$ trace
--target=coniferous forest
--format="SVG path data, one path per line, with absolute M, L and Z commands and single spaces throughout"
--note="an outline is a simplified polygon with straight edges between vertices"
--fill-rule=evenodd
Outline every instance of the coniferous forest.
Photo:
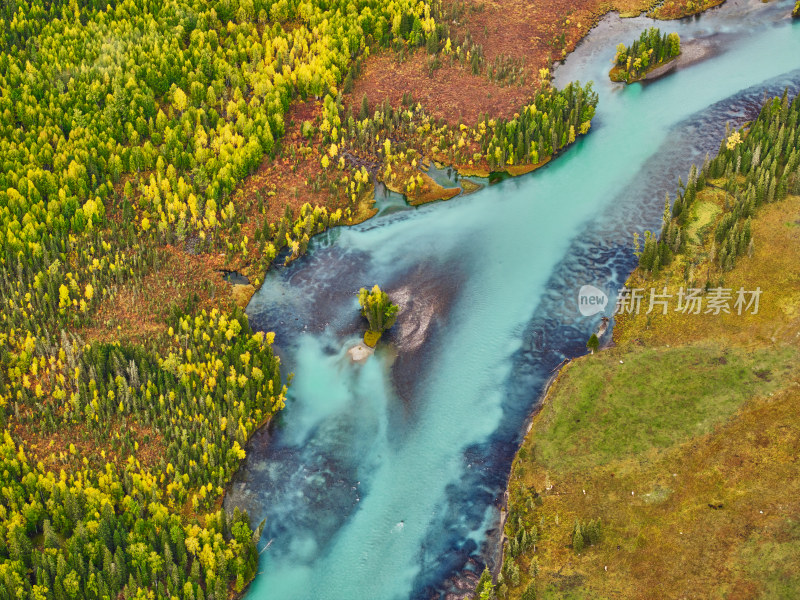
M 712 259 L 722 271 L 730 271 L 735 265 L 738 257 L 750 251 L 752 242 L 751 219 L 761 205 L 783 200 L 787 195 L 800 193 L 800 130 L 797 125 L 800 118 L 800 96 L 791 100 L 785 92 L 781 98 L 775 98 L 765 104 L 757 118 L 748 129 L 729 132 L 722 142 L 717 156 L 705 162 L 700 169 L 693 167 L 685 184 L 681 183 L 671 208 L 668 197 L 665 208 L 663 226 L 659 236 L 646 231 L 639 259 L 639 268 L 646 272 L 657 272 L 671 263 L 674 256 L 685 251 L 687 240 L 685 228 L 698 193 L 710 186 L 725 194 L 725 211 L 713 231 Z M 692 265 L 687 263 L 687 278 Z
M 365 43 L 379 45 L 398 40 L 422 40 L 433 25 L 425 6 L 410 2 L 192 2 L 52 2 L 5 2 L 0 9 L 0 246 L 2 309 L 0 329 L 0 419 L 3 427 L 0 517 L 0 598 L 149 598 L 222 599 L 240 591 L 256 572 L 258 531 L 253 532 L 247 515 L 220 510 L 220 497 L 243 456 L 249 436 L 283 406 L 285 390 L 279 360 L 272 351 L 273 334 L 253 333 L 243 312 L 223 306 L 203 311 L 191 305 L 174 307 L 164 328 L 144 341 L 85 341 L 99 306 L 113 301 L 121 289 L 138 286 L 162 261 L 164 244 L 187 244 L 194 254 L 215 250 L 247 252 L 230 196 L 235 187 L 271 152 L 284 131 L 284 115 L 294 98 L 330 96 Z M 319 206 L 265 225 L 264 249 L 269 261 L 286 245 L 295 256 L 309 236 L 339 219 Z

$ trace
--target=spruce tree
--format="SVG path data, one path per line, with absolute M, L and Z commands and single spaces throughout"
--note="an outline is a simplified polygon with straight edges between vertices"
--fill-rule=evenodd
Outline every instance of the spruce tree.
M 521 600 L 536 600 L 537 596 L 535 585 L 535 581 L 531 581 L 526 588 L 521 597 Z
M 488 567 L 485 567 L 478 582 L 475 593 L 474 598 L 477 600 L 482 600 L 482 596 L 485 590 L 489 589 L 490 590 L 493 588 L 491 571 L 489 571 Z
M 584 549 L 585 543 L 583 534 L 581 526 L 578 520 L 576 519 L 573 531 L 572 538 L 572 545 L 573 549 L 576 553 L 580 553 Z

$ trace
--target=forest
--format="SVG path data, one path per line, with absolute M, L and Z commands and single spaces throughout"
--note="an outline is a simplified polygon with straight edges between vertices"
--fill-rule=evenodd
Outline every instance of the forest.
M 614 66 L 609 74 L 611 80 L 632 83 L 642 78 L 651 70 L 677 57 L 680 53 L 680 39 L 677 33 L 664 34 L 659 28 L 652 27 L 642 32 L 640 38 L 627 47 L 623 44 L 619 44 L 614 58 Z
M 714 225 L 710 248 L 707 253 L 721 273 L 732 270 L 739 256 L 752 251 L 751 220 L 760 206 L 783 200 L 787 195 L 800 193 L 800 96 L 790 100 L 787 92 L 782 96 L 765 103 L 758 116 L 747 129 L 728 131 L 715 158 L 706 160 L 700 168 L 693 166 L 686 183 L 681 182 L 673 202 L 667 197 L 661 234 L 646 232 L 639 254 L 640 271 L 656 274 L 671 263 L 676 255 L 684 256 L 684 276 L 687 281 L 701 276 L 694 271 L 704 256 L 687 254 L 687 236 L 685 228 L 693 210 L 698 193 L 708 187 L 724 193 L 724 210 Z
M 0 163 L 0 253 L 3 308 L 0 329 L 0 419 L 3 426 L 0 516 L 0 599 L 152 598 L 221 599 L 240 593 L 256 572 L 259 529 L 253 530 L 247 514 L 220 510 L 221 496 L 244 455 L 248 437 L 284 406 L 286 388 L 270 334 L 252 333 L 246 315 L 222 300 L 207 311 L 194 302 L 173 306 L 163 328 L 142 340 L 92 340 L 95 315 L 127 289 L 136 289 L 160 266 L 166 245 L 179 245 L 192 255 L 212 252 L 246 253 L 248 243 L 230 193 L 274 149 L 285 128 L 283 117 L 293 99 L 332 94 L 363 45 L 420 38 L 433 26 L 426 5 L 409 2 L 141 2 L 5 2 L 0 9 Z M 339 220 L 323 207 L 305 207 L 263 227 L 265 253 L 270 261 L 285 247 L 288 261 L 299 254 L 310 236 Z

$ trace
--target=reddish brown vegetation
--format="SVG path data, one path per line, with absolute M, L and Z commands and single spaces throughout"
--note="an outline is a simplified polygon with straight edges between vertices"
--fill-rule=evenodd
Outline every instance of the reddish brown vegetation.
M 316 134 L 310 141 L 302 135 L 302 123 L 308 120 L 315 128 L 320 125 L 321 105 L 317 100 L 295 101 L 286 116 L 286 132 L 280 143 L 280 149 L 275 158 L 265 157 L 259 169 L 247 179 L 233 198 L 237 213 L 247 215 L 242 229 L 252 239 L 256 226 L 262 226 L 264 221 L 273 223 L 281 219 L 288 204 L 294 216 L 298 214 L 301 206 L 306 203 L 328 207 L 333 210 L 346 206 L 347 202 L 331 193 L 325 188 L 316 191 L 308 184 L 309 180 L 317 176 L 320 170 L 317 150 L 319 143 Z M 259 209 L 258 194 L 264 197 L 263 210 Z M 304 156 L 303 148 L 313 149 L 314 153 Z
M 115 297 L 102 303 L 94 319 L 94 326 L 78 333 L 86 341 L 100 341 L 109 342 L 125 340 L 143 342 L 164 331 L 170 308 L 175 305 L 182 307 L 196 297 L 198 310 L 226 306 L 231 298 L 231 286 L 224 281 L 220 270 L 226 266 L 224 256 L 217 254 L 190 255 L 173 246 L 166 246 L 159 249 L 157 263 L 139 284 L 133 282 L 120 288 Z
M 424 49 L 419 49 L 402 63 L 392 51 L 384 51 L 368 57 L 363 73 L 356 82 L 348 100 L 356 112 L 365 93 L 371 106 L 388 98 L 395 106 L 408 91 L 429 113 L 454 125 L 461 123 L 474 124 L 483 113 L 491 117 L 511 117 L 532 94 L 539 80 L 539 69 L 551 67 L 552 63 L 565 57 L 597 22 L 601 16 L 612 10 L 630 14 L 645 11 L 653 5 L 652 0 L 617 0 L 612 2 L 597 0 L 557 0 L 550 2 L 513 2 L 508 0 L 489 2 L 466 2 L 458 11 L 459 17 L 450 23 L 453 48 L 469 34 L 473 42 L 482 47 L 486 65 L 490 65 L 497 59 L 511 58 L 524 61 L 527 76 L 525 85 L 503 85 L 489 80 L 484 72 L 473 76 L 469 65 L 451 64 L 449 57 L 441 57 L 442 66 L 430 73 L 428 64 L 431 59 Z M 450 14 L 450 7 L 445 7 L 444 15 Z
M 447 61 L 429 77 L 427 63 L 430 57 L 421 49 L 405 61 L 400 62 L 396 53 L 386 52 L 375 55 L 367 60 L 364 73 L 355 83 L 353 90 L 346 101 L 353 109 L 354 114 L 358 114 L 362 98 L 366 93 L 371 109 L 387 98 L 393 106 L 399 106 L 404 94 L 411 91 L 414 102 L 420 102 L 433 117 L 445 119 L 450 125 L 473 124 L 483 115 L 511 115 L 523 105 L 531 92 L 531 87 L 509 86 L 504 87 L 490 81 L 483 75 L 472 75 L 469 70 L 456 63 L 452 66 Z
M 102 470 L 106 463 L 114 464 L 121 470 L 131 455 L 145 468 L 155 467 L 166 454 L 166 447 L 163 436 L 154 429 L 128 419 L 124 424 L 122 418 L 114 418 L 107 433 L 99 434 L 88 429 L 85 424 L 77 424 L 71 427 L 63 427 L 48 435 L 29 430 L 17 424 L 15 434 L 25 441 L 25 447 L 31 451 L 34 462 L 40 461 L 48 467 L 73 472 L 84 468 L 83 457 L 85 457 L 90 468 Z M 130 437 L 138 444 L 138 448 L 123 449 L 119 441 L 128 431 Z M 74 453 L 70 452 L 71 445 L 76 449 Z M 105 459 L 101 453 L 105 452 Z

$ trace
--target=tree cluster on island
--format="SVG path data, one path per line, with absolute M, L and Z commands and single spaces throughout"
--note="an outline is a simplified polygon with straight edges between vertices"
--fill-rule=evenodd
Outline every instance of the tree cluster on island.
M 615 65 L 609 73 L 611 80 L 631 83 L 640 79 L 650 71 L 658 66 L 670 61 L 680 54 L 680 36 L 676 33 L 662 33 L 660 29 L 653 27 L 641 33 L 640 38 L 627 47 L 622 42 L 618 45 L 614 61 Z
M 372 348 L 376 345 L 383 332 L 391 328 L 396 321 L 399 310 L 398 306 L 392 303 L 387 293 L 382 291 L 376 283 L 370 291 L 362 287 L 357 295 L 362 315 L 368 320 L 369 328 L 364 336 L 365 343 Z

